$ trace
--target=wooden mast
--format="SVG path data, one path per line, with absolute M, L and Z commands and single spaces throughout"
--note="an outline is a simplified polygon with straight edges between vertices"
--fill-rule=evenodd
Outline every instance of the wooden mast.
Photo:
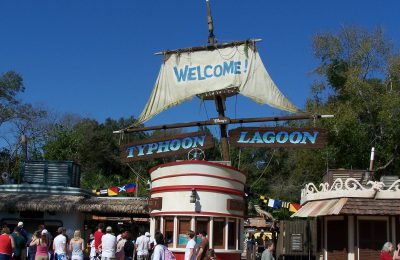
M 229 147 L 228 143 L 227 132 L 227 124 L 220 124 L 220 137 L 221 141 L 222 157 L 224 161 L 230 161 Z M 209 45 L 213 45 L 217 42 L 215 42 L 215 38 L 212 18 L 210 5 L 209 0 L 206 0 L 207 13 L 208 25 L 208 29 L 209 33 L 208 40 Z M 221 118 L 225 118 L 225 99 L 224 97 L 220 95 L 216 95 L 214 99 L 215 100 L 216 108 L 220 119 Z

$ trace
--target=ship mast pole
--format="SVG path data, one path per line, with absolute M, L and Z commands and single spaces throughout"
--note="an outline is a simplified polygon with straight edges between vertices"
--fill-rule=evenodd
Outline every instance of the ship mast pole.
M 220 127 L 220 136 L 222 153 L 222 157 L 224 161 L 230 161 L 229 147 L 228 143 L 227 132 L 227 125 L 225 124 L 221 124 Z M 207 11 L 208 23 L 208 29 L 209 33 L 208 40 L 209 45 L 213 45 L 217 42 L 215 42 L 215 38 L 212 18 L 210 5 L 209 0 L 206 0 Z M 220 119 L 225 117 L 225 98 L 221 95 L 217 95 L 214 97 L 216 108 Z

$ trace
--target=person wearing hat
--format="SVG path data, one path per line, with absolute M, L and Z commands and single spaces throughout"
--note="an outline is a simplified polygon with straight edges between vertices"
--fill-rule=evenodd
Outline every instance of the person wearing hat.
M 63 228 L 61 227 L 59 227 L 57 231 L 58 235 L 54 238 L 53 244 L 53 248 L 55 256 L 55 260 L 66 260 L 67 241 L 66 237 L 63 234 Z
M 141 236 L 137 238 L 136 242 L 135 243 L 135 247 L 137 254 L 137 259 L 140 260 L 148 260 L 149 256 L 149 251 L 150 237 L 149 239 L 150 234 L 148 232 L 141 232 Z M 146 233 L 148 233 L 149 236 L 146 236 Z
M 100 243 L 99 248 L 101 251 L 101 259 L 104 260 L 108 260 L 115 259 L 116 245 L 117 243 L 116 238 L 112 233 L 112 229 L 109 225 L 106 229 L 106 234 L 101 237 L 101 245 Z
M 19 221 L 17 226 L 20 228 L 20 233 L 24 238 L 26 242 L 28 239 L 28 233 L 24 228 L 24 223 L 21 221 Z

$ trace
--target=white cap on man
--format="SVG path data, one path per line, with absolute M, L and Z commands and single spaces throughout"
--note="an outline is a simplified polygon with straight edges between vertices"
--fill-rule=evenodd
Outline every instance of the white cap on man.
M 148 237 L 150 237 L 150 233 L 149 232 L 145 232 L 145 236 Z
M 17 224 L 18 227 L 23 227 L 23 225 L 24 225 L 22 221 L 18 222 L 18 226 Z
M 47 229 L 43 229 L 41 233 L 41 235 L 46 234 L 48 234 L 48 230 Z

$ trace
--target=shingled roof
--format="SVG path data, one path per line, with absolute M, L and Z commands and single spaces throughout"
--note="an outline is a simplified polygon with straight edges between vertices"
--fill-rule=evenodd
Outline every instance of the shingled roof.
M 315 217 L 319 216 L 340 215 L 386 215 L 384 216 L 393 215 L 400 215 L 400 199 L 384 199 L 362 198 L 342 198 L 338 199 L 331 199 L 315 201 L 311 201 L 304 204 L 300 210 L 293 214 L 292 217 Z

